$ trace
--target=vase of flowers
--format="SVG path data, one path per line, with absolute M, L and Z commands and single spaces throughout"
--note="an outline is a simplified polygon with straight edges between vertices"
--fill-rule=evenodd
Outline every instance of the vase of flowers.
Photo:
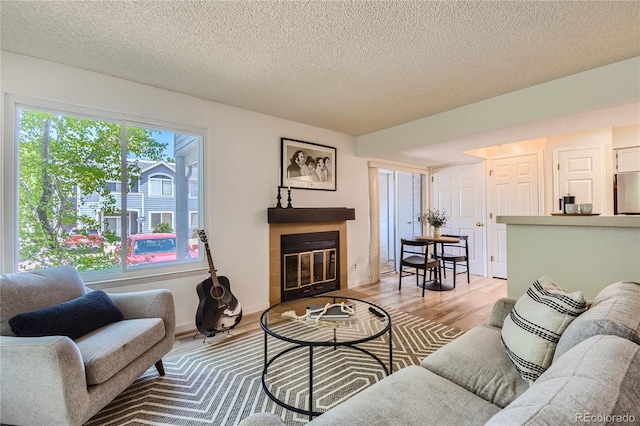
M 436 238 L 440 237 L 440 228 L 445 225 L 448 219 L 445 210 L 429 209 L 424 215 L 424 219 L 429 225 L 433 227 L 433 234 Z

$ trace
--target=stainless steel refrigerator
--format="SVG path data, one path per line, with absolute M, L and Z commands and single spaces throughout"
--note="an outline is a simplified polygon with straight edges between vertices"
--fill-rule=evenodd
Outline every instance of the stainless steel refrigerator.
M 628 172 L 626 173 L 620 173 L 616 175 L 616 208 L 615 210 L 616 214 L 636 214 L 640 215 L 640 172 Z

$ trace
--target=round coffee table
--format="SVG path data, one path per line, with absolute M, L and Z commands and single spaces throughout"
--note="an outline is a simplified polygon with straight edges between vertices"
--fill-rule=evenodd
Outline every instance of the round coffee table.
M 260 324 L 264 332 L 264 366 L 262 376 L 262 386 L 269 398 L 286 409 L 302 414 L 308 415 L 310 419 L 323 413 L 314 410 L 313 387 L 314 348 L 319 347 L 347 348 L 362 352 L 375 360 L 383 369 L 386 375 L 393 373 L 391 317 L 384 309 L 367 301 L 351 298 L 332 296 L 316 296 L 281 303 L 270 307 L 261 315 Z M 309 381 L 308 400 L 308 408 L 306 409 L 290 405 L 273 394 L 266 382 L 270 367 L 274 361 L 293 351 L 308 349 L 308 359 Z M 308 306 L 342 303 L 355 308 L 355 313 L 347 318 L 334 319 L 320 318 L 329 324 L 319 324 L 313 319 L 292 319 L 282 314 L 286 312 L 293 312 L 298 316 L 304 315 Z M 379 338 L 388 333 L 389 355 L 388 368 L 384 361 L 369 350 L 357 345 Z M 269 357 L 268 352 L 268 336 L 294 344 Z M 379 317 L 371 312 L 370 308 L 379 313 Z

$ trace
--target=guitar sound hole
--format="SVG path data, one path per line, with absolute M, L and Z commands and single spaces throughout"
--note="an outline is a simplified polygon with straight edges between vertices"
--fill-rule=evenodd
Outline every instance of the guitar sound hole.
M 215 286 L 213 287 L 212 287 L 210 292 L 212 297 L 216 299 L 219 299 L 223 297 L 224 295 L 225 290 L 224 289 L 222 286 Z

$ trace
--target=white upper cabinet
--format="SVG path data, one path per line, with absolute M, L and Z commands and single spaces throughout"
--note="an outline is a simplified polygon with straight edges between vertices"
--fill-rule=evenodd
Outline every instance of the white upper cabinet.
M 619 149 L 616 150 L 617 164 L 617 173 L 629 172 L 636 171 L 640 171 L 640 145 L 639 147 L 635 147 Z

